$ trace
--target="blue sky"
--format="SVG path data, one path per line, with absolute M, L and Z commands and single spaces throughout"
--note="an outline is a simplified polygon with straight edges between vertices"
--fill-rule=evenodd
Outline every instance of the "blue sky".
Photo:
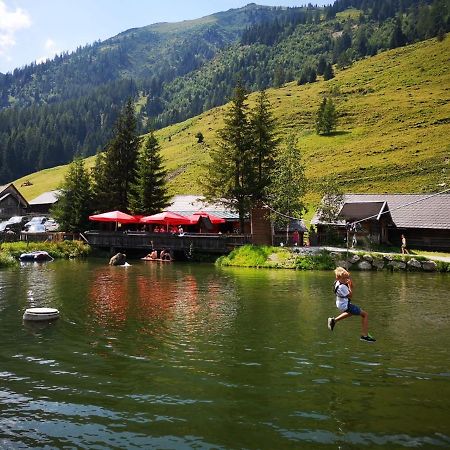
M 0 0 L 0 72 L 5 73 L 34 61 L 42 61 L 64 51 L 71 51 L 83 45 L 108 38 L 130 28 L 143 26 L 158 22 L 173 22 L 198 18 L 216 12 L 241 7 L 251 2 L 251 0 L 82 0 Z M 279 6 L 301 6 L 308 1 L 282 0 L 254 0 L 256 4 Z M 326 0 L 319 0 L 310 3 L 322 5 L 332 3 Z

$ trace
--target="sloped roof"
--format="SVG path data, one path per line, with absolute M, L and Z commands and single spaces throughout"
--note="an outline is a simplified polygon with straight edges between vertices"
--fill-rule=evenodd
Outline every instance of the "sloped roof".
M 9 188 L 11 188 L 14 192 L 16 196 L 26 208 L 29 204 L 25 198 L 23 196 L 18 190 L 13 183 L 8 183 L 8 184 L 0 186 L 0 195 L 4 194 L 2 198 L 5 198 L 9 195 L 3 193 Z
M 218 204 L 208 204 L 201 195 L 177 195 L 172 198 L 170 206 L 165 209 L 187 216 L 201 210 L 215 215 L 226 220 L 238 220 L 239 216 L 237 212 L 227 208 L 225 206 Z
M 54 191 L 45 192 L 32 200 L 28 203 L 31 205 L 52 204 L 56 203 L 58 199 L 57 194 L 61 191 L 57 190 L 52 190 Z
M 387 207 L 387 203 L 384 201 L 377 201 L 375 202 L 366 202 L 344 203 L 338 215 L 338 219 L 342 218 L 346 220 L 355 221 L 363 219 L 369 217 L 375 216 L 374 219 L 379 220 L 380 216 Z
M 375 203 L 374 209 L 378 209 L 378 204 L 386 201 L 386 210 L 390 213 L 392 220 L 396 227 L 400 228 L 445 229 L 450 229 L 450 194 L 441 194 L 437 195 L 433 194 L 345 194 L 343 199 L 344 207 L 349 204 L 348 209 L 357 207 L 349 205 Z M 319 218 L 315 217 L 313 223 L 320 223 Z M 369 214 L 364 217 L 368 217 L 375 214 Z M 369 212 L 368 208 L 365 212 Z

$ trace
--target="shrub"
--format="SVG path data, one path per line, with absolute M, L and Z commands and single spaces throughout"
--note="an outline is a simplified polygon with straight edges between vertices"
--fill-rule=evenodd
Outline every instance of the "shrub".
M 333 270 L 335 267 L 335 263 L 333 259 L 328 252 L 322 252 L 316 255 L 306 255 L 298 256 L 296 260 L 295 265 L 296 269 L 301 270 Z

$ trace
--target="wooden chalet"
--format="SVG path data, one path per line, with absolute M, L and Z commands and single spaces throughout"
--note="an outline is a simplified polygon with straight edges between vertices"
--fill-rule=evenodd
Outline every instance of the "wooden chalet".
M 29 209 L 30 213 L 33 213 L 39 215 L 50 215 L 50 208 L 56 204 L 58 200 L 58 196 L 59 190 L 54 190 L 52 191 L 44 192 L 44 193 L 35 198 L 29 202 Z
M 348 223 L 358 222 L 356 233 L 358 241 L 368 241 L 369 243 L 390 245 L 400 247 L 402 233 L 407 239 L 408 247 L 435 250 L 450 250 L 450 194 L 345 194 L 337 219 L 332 223 L 324 223 L 316 214 L 311 223 L 317 227 L 318 241 L 319 245 L 326 243 L 330 228 L 334 231 L 343 242 L 346 236 Z
M 28 207 L 29 205 L 27 201 L 12 183 L 0 186 L 0 220 L 6 220 L 13 216 L 22 216 L 27 214 Z

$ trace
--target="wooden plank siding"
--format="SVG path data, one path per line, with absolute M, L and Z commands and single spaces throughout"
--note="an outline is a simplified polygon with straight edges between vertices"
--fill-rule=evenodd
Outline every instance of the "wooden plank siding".
M 149 251 L 152 249 L 165 249 L 173 251 L 179 251 L 190 252 L 194 251 L 206 253 L 223 254 L 227 254 L 236 247 L 241 246 L 252 241 L 249 235 L 217 235 L 194 233 L 196 234 L 186 234 L 182 236 L 166 233 L 130 232 L 103 232 L 89 231 L 84 234 L 91 247 L 121 250 L 142 250 Z

